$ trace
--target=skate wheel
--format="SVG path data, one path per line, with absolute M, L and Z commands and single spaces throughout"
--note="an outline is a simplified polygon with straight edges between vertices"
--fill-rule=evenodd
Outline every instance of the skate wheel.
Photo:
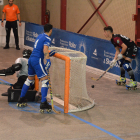
M 22 107 L 22 104 L 19 104 L 18 102 L 17 107 Z
M 137 90 L 137 87 L 134 87 L 134 90 Z
M 126 88 L 127 90 L 131 90 L 131 88 L 127 87 Z
M 27 103 L 23 103 L 23 106 L 27 106 Z
M 121 83 L 117 82 L 117 85 L 121 85 Z
M 42 113 L 43 115 L 44 111 L 45 110 L 40 109 L 40 113 Z
M 123 86 L 125 86 L 125 83 L 122 83 Z
M 131 88 L 128 88 L 128 90 L 131 90 Z
M 51 111 L 51 109 L 48 109 L 47 112 L 50 113 Z

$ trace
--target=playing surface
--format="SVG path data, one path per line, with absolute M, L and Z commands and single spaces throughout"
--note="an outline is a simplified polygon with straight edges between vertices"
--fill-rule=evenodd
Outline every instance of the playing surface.
M 139 140 L 140 138 L 140 90 L 134 91 L 130 91 L 126 90 L 124 86 L 117 86 L 115 81 L 105 78 L 104 77 L 98 81 L 94 81 L 90 78 L 93 77 L 97 78 L 101 75 L 96 75 L 92 73 L 87 72 L 86 83 L 87 81 L 87 90 L 90 97 L 95 100 L 96 106 L 89 110 L 75 113 L 63 114 L 62 106 L 55 102 L 55 109 L 62 112 L 60 115 L 54 113 L 48 114 L 49 113 L 41 114 L 39 112 L 39 104 L 30 102 L 26 108 L 20 109 L 17 108 L 15 103 L 7 103 L 7 97 L 0 96 L 0 139 L 5 140 L 38 140 L 75 140 L 113 140 L 117 139 L 134 140 Z M 13 48 L 8 49 L 10 50 L 5 50 L 0 46 L 1 57 L 0 62 L 0 69 L 7 68 L 11 66 L 15 62 L 16 58 L 22 56 L 22 50 L 19 51 Z M 8 82 L 12 83 L 16 82 L 16 75 L 12 75 L 14 76 L 0 77 L 0 78 Z M 0 85 L 0 95 L 8 90 L 8 86 L 4 85 Z M 91 85 L 94 85 L 94 88 L 91 88 Z

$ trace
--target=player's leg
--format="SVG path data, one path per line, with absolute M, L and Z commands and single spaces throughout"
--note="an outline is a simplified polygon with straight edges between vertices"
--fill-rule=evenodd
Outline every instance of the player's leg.
M 120 67 L 120 74 L 121 72 L 120 77 L 118 80 L 116 80 L 117 85 L 125 85 L 126 81 L 125 74 L 125 69 L 123 68 L 123 64 L 125 60 L 123 59 L 122 59 L 118 61 L 117 62 Z
M 29 59 L 28 64 L 28 77 L 24 83 L 24 84 L 22 88 L 20 97 L 18 101 L 17 106 L 22 107 L 22 106 L 26 106 L 27 104 L 23 101 L 25 100 L 25 96 L 29 88 L 33 83 L 34 85 L 35 73 L 35 72 L 31 64 L 31 59 Z
M 46 76 L 42 78 L 41 79 L 42 85 L 41 89 L 42 99 L 41 97 L 41 102 L 40 106 L 41 112 L 46 109 L 48 112 L 51 112 L 52 108 L 50 104 L 49 106 L 49 102 L 48 104 L 46 97 L 47 99 L 47 96 L 49 85 L 48 77 Z
M 130 83 L 127 85 L 125 86 L 128 88 L 133 88 L 137 87 L 137 81 L 135 79 L 134 73 L 132 69 L 130 64 L 132 61 L 132 59 L 134 59 L 137 53 L 137 46 L 135 44 L 128 50 L 127 51 L 127 56 L 126 54 L 125 62 L 123 66 L 126 71 L 127 71 L 130 78 Z
M 13 89 L 22 89 L 23 86 L 25 82 L 28 77 L 28 76 L 23 75 L 21 76 L 20 76 L 15 84 L 13 84 Z
M 34 85 L 34 81 L 35 77 L 33 75 L 31 78 L 29 75 L 23 86 L 21 92 L 20 98 L 19 98 L 17 106 L 19 107 L 26 106 L 27 106 L 27 103 L 25 101 L 25 96 L 29 88 L 33 83 Z
M 49 102 L 48 104 L 46 97 L 47 98 L 48 89 L 49 87 L 49 83 L 46 70 L 45 71 L 45 66 L 43 60 L 41 59 L 39 59 L 39 64 L 35 66 L 36 68 L 35 69 L 37 76 L 41 81 L 42 82 L 41 91 L 42 96 L 41 101 L 40 107 L 41 111 L 44 111 L 45 109 L 49 112 L 50 112 L 52 108 L 50 104 L 49 106 Z
M 11 27 L 11 23 L 7 21 L 6 22 L 5 28 L 6 30 L 6 47 L 5 45 L 4 49 L 9 49 L 9 43 L 10 37 Z
M 20 50 L 19 45 L 18 31 L 17 21 L 14 21 L 12 24 L 13 31 L 15 39 L 16 49 L 19 50 Z

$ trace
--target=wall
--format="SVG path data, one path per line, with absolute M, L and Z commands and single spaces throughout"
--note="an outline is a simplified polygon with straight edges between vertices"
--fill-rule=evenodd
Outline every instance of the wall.
M 135 23 L 132 19 L 132 14 L 136 14 L 136 0 L 106 0 L 106 1 L 103 5 L 99 11 L 103 16 L 107 23 L 113 27 L 115 33 L 119 33 L 129 37 L 133 40 L 135 39 Z M 95 10 L 90 1 L 91 0 L 67 0 L 67 31 L 77 32 L 91 15 L 92 15 Z M 80 33 L 83 34 L 100 38 L 105 39 L 104 35 L 103 34 L 103 30 L 104 24 L 98 15 L 99 14 L 96 14 Z M 60 10 L 60 0 L 48 0 L 48 8 L 51 12 L 51 22 L 56 28 L 60 28 Z M 93 0 L 97 8 L 99 5 L 98 0 Z
M 132 19 L 132 14 L 136 14 L 136 0 L 106 0 L 106 1 L 103 5 L 100 10 L 99 10 L 108 24 L 109 25 L 111 25 L 114 29 L 114 33 L 119 33 L 124 35 L 127 36 L 133 40 L 135 39 L 135 23 Z M 86 21 L 92 14 L 95 10 L 90 1 L 91 0 L 67 0 L 67 31 L 77 32 Z M 15 0 L 14 3 L 18 5 L 21 12 L 21 20 L 26 21 L 34 23 L 41 24 L 41 0 Z M 103 27 L 105 26 L 98 14 L 96 14 L 80 33 L 83 34 L 91 36 L 100 38 L 105 39 L 105 38 L 103 34 Z M 47 9 L 50 10 L 50 23 L 56 28 L 60 28 L 60 4 L 61 0 L 47 0 Z M 98 0 L 93 0 L 97 8 L 99 5 Z M 4 5 L 8 4 L 8 0 L 4 0 Z M 0 6 L 0 10 L 1 12 L 4 6 Z M 0 19 L 2 13 L 0 12 Z
M 18 5 L 19 9 L 21 13 L 21 19 L 22 21 L 26 21 L 38 24 L 41 24 L 41 0 L 14 0 L 14 4 Z M 4 1 L 4 5 L 1 6 L 0 7 L 0 20 L 2 16 L 2 11 L 5 4 L 6 6 L 8 4 L 8 0 L 2 0 Z
M 54 1 L 50 0 L 47 0 L 47 8 L 50 12 L 50 23 L 53 24 L 54 29 L 55 28 L 59 28 L 60 30 L 60 0 L 52 0 Z

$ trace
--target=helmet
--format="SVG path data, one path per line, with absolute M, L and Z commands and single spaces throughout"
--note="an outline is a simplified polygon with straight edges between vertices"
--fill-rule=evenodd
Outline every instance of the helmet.
M 23 58 L 29 58 L 32 52 L 32 51 L 28 49 L 24 49 L 26 50 L 23 50 Z

